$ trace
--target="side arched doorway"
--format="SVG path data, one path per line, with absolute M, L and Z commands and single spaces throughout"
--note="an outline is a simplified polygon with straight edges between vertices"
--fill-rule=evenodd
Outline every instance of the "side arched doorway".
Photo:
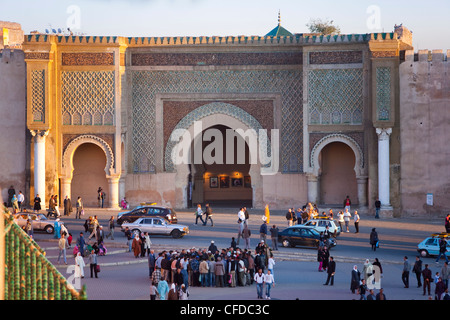
M 351 148 L 346 144 L 339 142 L 334 142 L 325 146 L 322 150 L 319 156 L 320 166 L 319 178 L 320 192 L 319 203 L 323 205 L 331 205 L 336 206 L 342 204 L 347 195 L 352 199 L 352 204 L 359 204 L 357 190 L 356 174 L 354 170 L 355 162 L 355 156 Z
M 319 204 L 342 206 L 344 200 L 347 195 L 351 198 L 353 204 L 358 204 L 361 206 L 367 206 L 367 184 L 368 178 L 364 158 L 364 152 L 358 143 L 352 138 L 344 134 L 336 134 L 327 135 L 314 145 L 310 154 L 310 168 L 307 176 L 308 180 L 308 201 Z
M 104 140 L 94 135 L 81 135 L 72 140 L 65 149 L 62 156 L 62 166 L 60 170 L 61 194 L 61 200 L 67 195 L 71 197 L 74 206 L 79 195 L 82 198 L 84 206 L 93 207 L 98 207 L 97 192 L 98 187 L 102 187 L 106 195 L 104 207 L 115 208 L 119 208 L 119 184 L 120 174 L 115 167 L 115 159 L 114 154 L 109 144 Z
M 102 149 L 97 145 L 90 143 L 84 143 L 77 148 L 73 157 L 73 165 L 74 169 L 73 174 L 71 192 L 71 199 L 76 199 L 81 196 L 84 205 L 90 207 L 98 207 L 97 194 L 97 190 L 100 186 L 108 196 L 108 183 L 104 169 L 106 165 L 106 156 Z

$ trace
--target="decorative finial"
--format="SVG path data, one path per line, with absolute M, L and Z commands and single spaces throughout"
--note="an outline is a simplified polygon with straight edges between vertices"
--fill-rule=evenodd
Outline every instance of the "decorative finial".
M 278 18 L 278 24 L 280 27 L 281 23 L 281 13 L 279 9 Z

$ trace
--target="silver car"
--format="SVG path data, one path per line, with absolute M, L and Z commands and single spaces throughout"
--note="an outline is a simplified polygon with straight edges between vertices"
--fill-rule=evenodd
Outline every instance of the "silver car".
M 49 234 L 52 234 L 54 231 L 54 220 L 49 220 L 44 214 L 30 213 L 20 213 L 12 215 L 14 216 L 14 221 L 21 227 L 25 226 L 27 222 L 27 219 L 31 218 L 32 226 L 34 231 L 44 231 Z M 64 223 L 61 220 L 60 223 Z
M 149 235 L 166 235 L 171 236 L 174 238 L 180 238 L 184 236 L 190 232 L 188 226 L 176 224 L 169 224 L 165 219 L 161 218 L 150 218 L 142 217 L 130 223 L 123 223 L 121 226 L 123 233 L 126 227 L 134 234 L 139 234 L 147 231 Z

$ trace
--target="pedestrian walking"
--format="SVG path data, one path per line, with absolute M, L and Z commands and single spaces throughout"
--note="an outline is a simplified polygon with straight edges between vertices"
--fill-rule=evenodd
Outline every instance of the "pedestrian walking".
M 245 249 L 250 249 L 250 241 L 251 233 L 250 229 L 249 229 L 247 224 L 244 224 L 244 227 L 242 232 L 242 236 L 245 242 Z
M 83 258 L 81 254 L 81 252 L 78 252 L 76 257 L 75 260 L 75 268 L 74 277 L 77 278 L 84 278 L 84 268 L 85 264 Z
M 98 279 L 98 271 L 97 267 L 98 263 L 97 259 L 97 255 L 95 251 L 96 250 L 92 250 L 89 256 L 90 270 L 90 276 L 92 279 L 94 274 L 96 279 L 97 277 Z
M 254 277 L 254 281 L 256 282 L 257 295 L 257 299 L 263 299 L 263 288 L 265 280 L 265 276 L 263 273 L 261 268 L 259 268 L 257 273 L 256 273 Z
M 156 300 L 157 289 L 154 282 L 152 281 L 151 280 L 150 289 L 150 300 Z
M 355 231 L 356 229 L 355 233 L 359 233 L 359 227 L 360 217 L 357 211 L 355 211 L 354 214 L 354 221 Z
M 266 220 L 265 222 L 264 220 L 260 227 L 260 242 L 262 239 L 265 243 L 266 241 L 266 240 L 268 232 Z
M 165 279 L 161 279 L 158 283 L 157 287 L 157 291 L 159 298 L 159 300 L 166 300 L 169 291 L 169 287 L 167 282 Z
M 329 264 L 327 270 L 327 279 L 324 285 L 329 285 L 333 286 L 334 284 L 334 279 L 336 268 L 336 263 L 333 256 L 330 256 L 330 259 Z
M 131 248 L 134 254 L 135 258 L 138 258 L 140 256 L 141 252 L 141 246 L 142 242 L 139 236 L 140 235 L 136 235 L 132 241 L 132 245 Z
M 376 230 L 376 228 L 372 228 L 372 230 L 370 234 L 370 242 L 372 250 L 372 251 L 376 251 L 377 247 L 379 247 L 379 241 L 378 234 Z
M 17 196 L 18 208 L 20 212 L 22 212 L 24 204 L 25 198 L 22 192 L 23 191 L 19 191 L 19 194 Z
M 64 216 L 70 216 L 70 215 L 73 211 L 72 203 L 71 202 L 70 198 L 66 195 L 63 203 L 64 209 Z
M 446 254 L 447 250 L 447 242 L 445 238 L 440 238 L 439 243 L 439 254 L 436 260 L 436 264 L 437 262 L 438 264 L 441 257 L 441 256 L 445 256 L 444 257 L 447 263 L 449 262 L 448 258 Z
M 24 227 L 24 231 L 31 237 L 33 236 L 34 232 L 34 230 L 32 222 L 30 218 L 28 218 L 25 226 Z
M 387 300 L 386 297 L 386 295 L 384 293 L 384 289 L 382 288 L 380 288 L 379 292 L 376 296 L 376 300 Z
M 127 240 L 128 250 L 128 252 L 131 252 L 132 250 L 132 243 L 134 238 L 133 237 L 131 231 L 128 227 L 125 227 L 125 229 L 124 234 Z
M 402 274 L 402 280 L 404 284 L 404 288 L 409 288 L 409 273 L 411 269 L 410 262 L 409 264 L 408 258 L 406 255 L 404 258 L 404 262 Z
M 435 290 L 435 300 L 441 300 L 441 297 L 445 290 L 446 289 L 445 286 L 444 282 L 442 281 L 442 277 L 439 277 L 436 283 Z
M 36 194 L 36 195 L 34 199 L 34 204 L 33 209 L 35 213 L 39 213 L 41 209 L 41 197 L 40 199 L 39 194 Z
M 417 281 L 417 286 L 419 289 L 422 285 L 421 279 L 422 275 L 422 261 L 419 256 L 416 256 L 416 260 L 414 264 L 413 269 L 412 271 L 415 273 Z
M 111 217 L 108 222 L 109 229 L 109 233 L 106 235 L 106 239 L 107 238 L 111 237 L 111 240 L 115 240 L 114 239 L 115 223 L 114 216 L 111 216 Z
M 422 270 L 423 284 L 423 293 L 424 297 L 426 294 L 427 289 L 429 297 L 431 294 L 431 290 L 432 274 L 431 270 L 428 267 L 430 266 L 427 264 L 425 264 L 425 267 L 423 271 Z
M 378 197 L 375 202 L 375 219 L 379 219 L 379 215 L 381 208 L 381 202 Z
M 80 196 L 78 196 L 76 204 L 76 217 L 74 218 L 79 219 L 81 219 L 81 215 L 83 215 L 83 204 L 82 200 Z
M 450 233 L 450 212 L 445 218 L 444 224 L 446 232 L 446 233 Z
M 347 208 L 346 208 L 343 215 L 345 225 L 346 229 L 346 232 L 349 232 L 349 226 L 351 215 L 351 214 Z
M 356 265 L 354 265 L 351 274 L 351 284 L 350 289 L 352 292 L 354 294 L 358 288 L 360 283 L 360 271 L 358 270 Z
M 271 237 L 272 249 L 274 251 L 278 251 L 278 236 L 279 228 L 275 225 L 274 224 L 270 230 Z
M 351 208 L 350 210 L 351 205 L 351 201 L 348 195 L 347 195 L 344 201 L 344 210 L 348 210 L 350 213 Z
M 275 285 L 274 275 L 273 274 L 270 269 L 268 269 L 267 274 L 264 275 L 264 278 L 266 290 L 265 298 L 269 300 L 271 299 L 271 290 Z
M 205 207 L 205 220 L 203 224 L 205 227 L 207 224 L 208 220 L 212 221 L 211 222 L 211 226 L 214 227 L 214 224 L 212 218 L 212 210 L 209 204 L 206 204 Z
M 199 219 L 204 226 L 205 222 L 202 217 L 203 213 L 202 209 L 201 204 L 198 204 L 197 207 L 197 209 L 195 213 L 196 218 L 195 219 L 195 224 L 198 224 L 198 219 Z
M 360 284 L 359 287 L 358 291 L 360 295 L 360 300 L 366 300 L 366 292 L 368 288 L 367 289 L 366 280 L 364 279 L 362 279 Z
M 67 241 L 64 234 L 62 234 L 61 237 L 58 242 L 59 252 L 57 262 L 60 263 L 61 254 L 63 257 L 64 264 L 68 265 L 67 264 L 66 253 L 67 245 Z

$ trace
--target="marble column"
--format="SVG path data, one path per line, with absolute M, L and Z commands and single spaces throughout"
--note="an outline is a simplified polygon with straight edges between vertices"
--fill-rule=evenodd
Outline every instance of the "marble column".
M 107 195 L 108 201 L 108 207 L 113 209 L 117 209 L 120 207 L 119 202 L 119 184 L 120 176 L 117 177 L 113 176 L 111 177 L 107 177 L 108 184 L 109 188 L 109 195 Z
M 71 196 L 71 179 L 63 178 L 61 178 L 61 199 L 63 201 L 67 195 L 72 201 L 72 204 L 74 204 L 74 201 Z
M 34 138 L 34 183 L 35 195 L 39 194 L 41 201 L 41 207 L 42 209 L 46 208 L 46 192 L 45 169 L 45 160 L 46 162 L 45 153 L 45 141 L 47 136 L 49 132 L 48 130 L 29 130 Z
M 376 128 L 376 132 L 378 136 L 378 194 L 382 207 L 391 207 L 390 202 L 390 136 L 392 132 L 392 128 Z
M 316 175 L 312 174 L 307 174 L 308 197 L 308 202 L 314 203 L 313 204 L 318 202 L 318 196 L 319 192 L 318 187 L 319 187 L 318 182 L 318 178 Z
M 367 206 L 367 185 L 368 177 L 366 176 L 359 176 L 355 179 L 357 180 L 357 184 L 358 200 L 360 206 Z

